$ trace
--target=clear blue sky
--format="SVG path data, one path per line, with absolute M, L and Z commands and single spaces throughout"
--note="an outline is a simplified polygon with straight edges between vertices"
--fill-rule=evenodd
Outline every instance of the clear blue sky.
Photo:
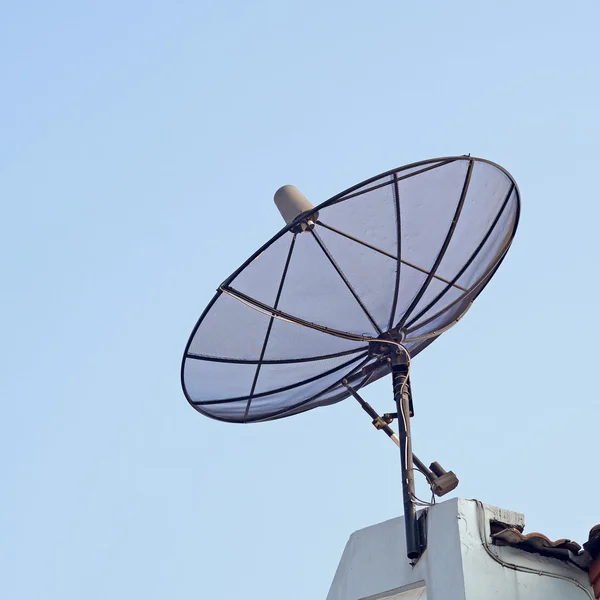
M 402 513 L 396 447 L 371 427 L 368 417 L 351 401 L 278 422 L 248 426 L 225 425 L 199 416 L 186 403 L 179 385 L 180 358 L 190 330 L 219 283 L 282 224 L 271 195 L 281 184 L 295 183 L 314 204 L 363 179 L 399 165 L 436 156 L 469 153 L 502 163 L 519 182 L 523 201 L 522 223 L 506 262 L 465 319 L 414 360 L 415 450 L 425 461 L 437 460 L 460 475 L 458 494 L 526 513 L 528 529 L 582 541 L 600 517 L 598 463 L 598 296 L 600 84 L 598 75 L 600 6 L 596 0 L 572 2 L 498 2 L 74 2 L 5 2 L 0 10 L 0 197 L 2 202 L 1 395 L 0 596 L 11 600 L 222 599 L 324 598 L 350 532 Z M 364 396 L 381 410 L 390 409 L 389 380 L 371 386 Z

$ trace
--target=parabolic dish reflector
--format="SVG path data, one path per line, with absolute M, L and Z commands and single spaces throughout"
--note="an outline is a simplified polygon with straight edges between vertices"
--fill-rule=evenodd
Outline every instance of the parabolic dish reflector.
M 395 169 L 359 184 L 326 201 L 285 227 L 224 281 L 195 326 L 184 353 L 181 373 L 183 390 L 192 407 L 210 417 L 227 422 L 253 422 L 279 418 L 340 401 L 350 395 L 341 382 L 345 378 L 357 388 L 390 372 L 372 351 L 371 340 L 399 340 L 413 357 L 461 318 L 497 269 L 511 244 L 519 219 L 520 199 L 516 182 L 504 169 L 488 161 L 467 156 L 432 159 Z

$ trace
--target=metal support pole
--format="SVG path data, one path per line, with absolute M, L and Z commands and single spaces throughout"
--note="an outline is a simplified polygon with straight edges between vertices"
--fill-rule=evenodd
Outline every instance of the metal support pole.
M 404 356 L 394 353 L 392 360 L 392 376 L 394 395 L 398 417 L 398 435 L 400 443 L 403 497 L 407 556 L 413 565 L 421 553 L 416 511 L 413 499 L 415 495 L 413 461 L 410 431 L 410 399 L 408 391 L 408 365 Z
M 377 412 L 351 387 L 346 379 L 341 382 L 348 390 L 351 395 L 357 400 L 363 409 L 373 420 L 373 424 L 376 428 L 381 430 L 400 448 L 400 441 L 397 435 L 393 430 Z M 436 477 L 426 465 L 413 453 L 412 457 L 413 462 L 426 478 L 429 484 L 433 486 Z

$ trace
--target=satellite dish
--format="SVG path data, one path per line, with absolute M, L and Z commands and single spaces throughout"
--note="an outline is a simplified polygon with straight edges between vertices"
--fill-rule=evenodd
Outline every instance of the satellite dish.
M 275 193 L 275 202 L 287 225 L 222 283 L 193 330 L 184 353 L 181 376 L 183 390 L 190 404 L 202 414 L 226 422 L 247 423 L 281 418 L 354 396 L 374 419 L 374 423 L 401 446 L 408 555 L 414 561 L 420 554 L 416 523 L 409 539 L 408 521 L 415 521 L 409 420 L 412 410 L 409 375 L 410 360 L 462 318 L 500 265 L 513 240 L 519 219 L 520 197 L 516 182 L 504 168 L 486 160 L 465 155 L 429 160 L 394 169 L 363 182 L 314 207 L 294 186 L 285 186 Z M 396 436 L 388 425 L 396 415 L 379 416 L 358 396 L 357 389 L 392 372 L 400 433 Z M 446 473 L 436 462 L 428 469 L 417 459 L 434 490 L 443 491 Z

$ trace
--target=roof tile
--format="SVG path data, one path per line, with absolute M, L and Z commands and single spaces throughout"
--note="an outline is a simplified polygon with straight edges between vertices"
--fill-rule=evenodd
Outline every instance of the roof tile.
M 575 563 L 579 567 L 590 572 L 590 579 L 596 586 L 596 595 L 600 594 L 600 524 L 594 526 L 590 532 L 588 540 L 582 546 L 571 540 L 567 539 L 551 540 L 542 533 L 536 532 L 525 534 L 515 527 L 508 527 L 504 524 L 496 522 L 491 522 L 491 536 L 494 544 L 504 546 L 511 546 L 526 551 Z

